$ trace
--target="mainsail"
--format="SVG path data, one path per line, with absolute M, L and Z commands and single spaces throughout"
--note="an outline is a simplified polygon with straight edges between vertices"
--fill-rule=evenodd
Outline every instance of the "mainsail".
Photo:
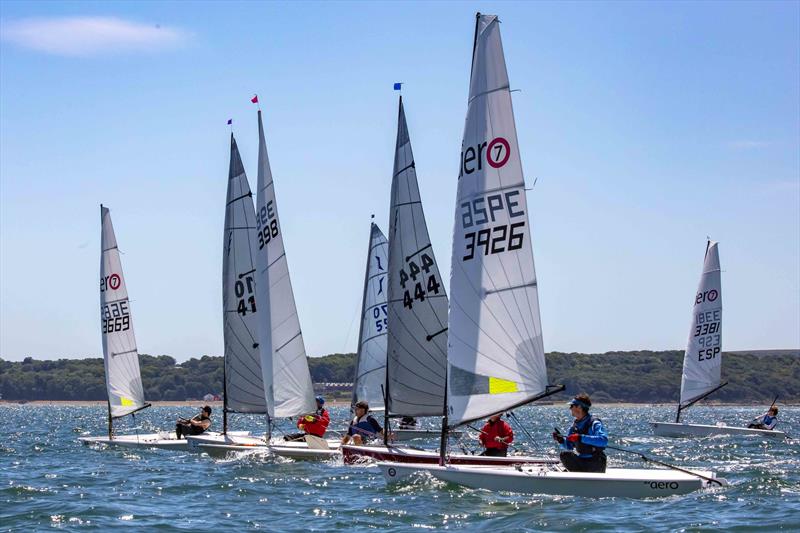
M 720 385 L 722 356 L 721 349 L 721 327 L 722 309 L 720 263 L 719 264 L 718 242 L 708 241 L 702 274 L 694 300 L 693 317 L 683 364 L 680 404 L 686 404 L 709 393 Z
M 256 223 L 252 195 L 235 139 L 231 134 L 231 149 L 224 228 L 222 285 L 223 289 L 224 358 L 225 372 L 225 412 L 254 413 L 266 413 L 259 349 L 258 322 L 260 302 L 257 307 L 256 290 L 255 241 Z
M 354 379 L 352 405 L 359 401 L 367 401 L 373 411 L 384 407 L 383 391 L 386 375 L 387 334 L 388 330 L 387 288 L 388 248 L 387 239 L 376 224 L 372 223 L 371 227 L 365 276 L 355 380 Z
M 399 104 L 398 128 L 391 194 L 389 240 L 389 282 L 387 382 L 387 413 L 416 416 L 441 416 L 444 412 L 444 393 L 446 377 L 448 300 L 432 247 L 421 202 L 412 150 L 401 97 Z
M 499 23 L 496 15 L 477 15 L 468 108 L 462 145 L 455 215 L 450 294 L 448 365 L 448 425 L 453 426 L 469 422 L 531 401 L 544 392 L 548 385 L 526 195 Z
M 101 330 L 110 417 L 114 418 L 121 417 L 135 412 L 146 407 L 131 314 L 126 285 L 109 209 L 101 205 L 101 245 L 100 292 Z
M 264 134 L 261 112 L 259 109 L 258 116 L 259 131 L 258 190 L 256 221 L 257 230 L 254 244 L 257 248 L 257 297 L 263 311 L 260 321 L 260 348 L 264 387 L 268 413 L 271 418 L 285 418 L 316 411 L 312 383 L 288 268 L 272 177 Z

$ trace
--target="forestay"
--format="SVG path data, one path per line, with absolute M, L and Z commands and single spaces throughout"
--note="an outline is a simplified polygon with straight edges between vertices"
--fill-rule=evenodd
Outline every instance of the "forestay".
M 388 249 L 387 239 L 376 224 L 372 223 L 370 234 L 365 276 L 355 380 L 354 382 L 352 404 L 362 400 L 367 401 L 371 409 L 380 409 L 384 407 L 383 390 L 386 374 L 387 335 L 388 331 L 387 289 Z
M 101 206 L 101 245 L 100 290 L 101 330 L 105 369 L 106 383 L 111 417 L 115 418 L 124 416 L 146 407 L 130 308 L 126 285 L 109 209 Z
M 506 68 L 497 16 L 480 15 L 477 21 L 467 117 L 462 145 L 455 217 L 450 292 L 448 371 L 448 423 L 452 426 L 478 419 L 530 401 L 545 390 L 547 381 L 537 289 L 526 196 Z
M 397 140 L 391 193 L 389 243 L 389 284 L 387 382 L 388 409 L 389 413 L 416 416 L 441 416 L 444 412 L 444 394 L 446 370 L 447 324 L 448 300 L 430 240 L 421 201 L 410 140 L 401 97 L 399 107 Z
M 225 387 L 225 409 L 230 412 L 251 413 L 266 413 L 266 408 L 259 351 L 258 322 L 260 302 L 257 306 L 256 291 L 255 245 L 256 223 L 252 195 L 235 139 L 231 134 L 231 150 L 225 216 L 223 250 L 223 304 Z
M 721 343 L 721 324 L 722 310 L 720 266 L 717 241 L 708 241 L 701 278 L 694 301 L 693 316 L 683 366 L 680 403 L 686 404 L 719 386 L 721 379 L 721 364 L 722 360 Z
M 289 417 L 316 411 L 312 383 L 288 268 L 272 177 L 264 134 L 261 111 L 258 110 L 259 136 L 258 196 L 256 218 L 257 232 L 255 242 L 257 249 L 257 295 L 263 314 L 260 319 L 260 348 L 265 394 L 270 417 Z

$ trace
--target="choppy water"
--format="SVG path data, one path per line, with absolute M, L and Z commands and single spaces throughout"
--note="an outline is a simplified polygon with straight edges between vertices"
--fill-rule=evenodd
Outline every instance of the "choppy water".
M 654 438 L 647 423 L 652 420 L 670 421 L 674 410 L 666 407 L 597 407 L 596 414 L 606 422 L 613 445 L 626 446 L 679 465 L 714 470 L 732 482 L 729 488 L 661 499 L 640 500 L 496 494 L 422 479 L 410 485 L 387 488 L 377 467 L 345 466 L 340 461 L 324 463 L 279 461 L 253 456 L 219 460 L 187 452 L 91 448 L 76 442 L 79 435 L 105 433 L 105 407 L 1 405 L 0 414 L 4 429 L 0 450 L 0 529 L 6 531 L 107 529 L 114 526 L 201 531 L 250 529 L 310 531 L 378 529 L 400 531 L 415 529 L 625 531 L 676 530 L 800 530 L 800 440 L 786 441 L 747 437 L 714 437 L 694 440 Z M 562 407 L 528 407 L 517 411 L 539 443 L 529 446 L 532 452 L 556 454 L 548 435 L 556 424 L 566 430 L 568 412 Z M 690 422 L 741 424 L 764 410 L 750 407 L 694 407 L 685 415 Z M 153 407 L 137 416 L 141 430 L 171 427 L 175 417 L 195 414 L 191 408 Z M 780 427 L 792 435 L 800 432 L 800 408 L 781 408 Z M 642 462 L 632 455 L 609 451 L 610 464 L 642 467 Z M 261 431 L 261 418 L 235 417 L 234 428 Z M 332 419 L 343 426 L 346 410 L 333 408 Z M 526 440 L 516 427 L 517 438 Z

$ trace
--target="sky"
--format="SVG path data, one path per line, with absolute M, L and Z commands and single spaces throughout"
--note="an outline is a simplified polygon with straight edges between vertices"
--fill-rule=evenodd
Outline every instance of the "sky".
M 685 348 L 707 236 L 720 242 L 724 307 L 724 350 L 800 348 L 800 2 L 493 2 L 11 2 L 0 2 L 0 357 L 7 360 L 101 356 L 99 309 L 100 203 L 110 208 L 122 257 L 140 353 L 173 355 L 177 360 L 222 353 L 222 244 L 231 119 L 250 183 L 255 190 L 258 139 L 254 94 L 259 94 L 289 264 L 308 355 L 355 351 L 371 214 L 386 232 L 397 117 L 395 82 L 404 82 L 402 93 L 429 230 L 441 272 L 449 272 L 458 164 L 467 97 L 475 11 L 498 14 L 513 94 L 514 111 L 526 180 L 546 351 L 574 352 Z

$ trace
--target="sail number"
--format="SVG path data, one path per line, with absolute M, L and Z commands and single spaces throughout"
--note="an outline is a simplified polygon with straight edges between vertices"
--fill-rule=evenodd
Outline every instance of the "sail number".
M 483 255 L 494 254 L 521 249 L 524 238 L 524 230 L 526 223 L 525 219 L 507 224 L 499 224 L 479 229 L 475 227 L 491 224 L 503 219 L 509 220 L 519 217 L 524 217 L 525 211 L 519 208 L 519 201 L 520 189 L 508 192 L 481 196 L 470 201 L 462 202 L 461 207 L 462 228 L 466 230 L 472 228 L 476 230 L 464 232 L 465 247 L 464 262 L 475 258 L 476 250 L 480 253 L 482 247 Z
M 104 334 L 115 332 L 125 331 L 130 329 L 130 317 L 127 300 L 119 302 L 116 302 L 104 305 L 101 309 L 102 322 L 101 325 L 101 332 Z
M 240 279 L 236 280 L 234 288 L 235 294 L 239 301 L 237 307 L 237 312 L 245 317 L 248 311 L 255 313 L 256 311 L 256 306 L 254 292 L 254 277 L 247 275 L 244 282 Z
M 387 304 L 382 304 L 374 307 L 372 312 L 375 325 L 376 329 L 378 333 L 382 333 L 388 329 L 388 317 Z
M 412 260 L 407 262 L 406 267 L 400 270 L 400 282 L 401 286 L 404 290 L 403 303 L 405 307 L 412 309 L 414 300 L 423 302 L 428 295 L 435 294 L 439 294 L 441 286 L 437 280 L 435 273 L 431 273 L 431 268 L 434 264 L 433 260 L 426 252 L 420 255 L 421 266 Z
M 483 170 L 483 163 L 484 158 L 490 167 L 497 169 L 500 168 L 506 164 L 510 157 L 511 150 L 509 142 L 504 137 L 496 137 L 489 142 L 485 141 L 481 142 L 474 146 L 470 146 L 461 152 L 460 169 L 459 178 L 466 174 L 468 175 L 474 172 Z
M 264 207 L 263 205 L 257 214 L 257 227 L 259 246 L 260 250 L 274 238 L 278 236 L 279 232 L 278 224 L 275 212 L 273 206 L 273 201 L 268 201 Z
M 695 317 L 695 328 L 694 335 L 696 342 L 700 347 L 697 353 L 698 361 L 710 360 L 715 358 L 721 351 L 721 308 L 697 313 Z

